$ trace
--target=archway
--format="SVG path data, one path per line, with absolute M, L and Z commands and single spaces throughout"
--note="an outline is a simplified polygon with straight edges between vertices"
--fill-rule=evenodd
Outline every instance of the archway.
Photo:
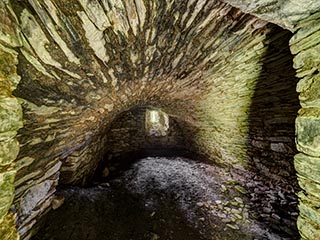
M 297 119 L 297 149 L 303 153 L 296 156 L 296 164 L 300 184 L 305 191 L 300 193 L 300 216 L 297 224 L 304 239 L 315 239 L 319 237 L 317 204 L 318 174 L 318 87 L 319 68 L 318 59 L 318 17 L 319 6 L 316 1 L 305 7 L 299 7 L 299 1 L 287 3 L 276 3 L 270 6 L 232 1 L 242 12 L 225 3 L 194 1 L 179 3 L 175 1 L 159 3 L 135 1 L 134 5 L 122 2 L 117 3 L 74 1 L 71 9 L 60 1 L 49 1 L 39 2 L 38 1 L 0 2 L 3 19 L 1 26 L 2 79 L 1 98 L 2 148 L 1 189 L 4 196 L 1 218 L 4 224 L 4 235 L 15 231 L 13 226 L 14 212 L 19 212 L 18 222 L 20 234 L 27 239 L 30 235 L 30 230 L 38 217 L 49 209 L 61 167 L 70 183 L 83 183 L 85 175 L 93 169 L 95 162 L 91 160 L 101 153 L 99 142 L 104 123 L 109 122 L 119 113 L 143 100 L 159 103 L 172 115 L 185 116 L 188 124 L 182 125 L 192 137 L 194 148 L 228 168 L 240 169 L 246 166 L 247 159 L 246 148 L 248 128 L 246 119 L 256 81 L 262 71 L 259 59 L 266 54 L 268 42 L 264 41 L 272 26 L 243 12 L 251 12 L 262 19 L 270 20 L 295 32 L 290 41 L 290 49 L 295 56 L 293 65 L 297 72 L 297 77 L 303 79 L 297 84 L 302 108 Z M 16 133 L 22 125 L 20 103 L 24 111 L 24 126 L 20 131 L 18 137 L 21 147 L 20 156 L 16 159 L 18 148 Z M 272 142 L 273 151 L 285 149 L 285 145 Z M 16 91 L 12 94 L 19 81 L 15 66 L 19 60 L 18 70 L 21 80 Z M 12 202 L 15 193 L 15 203 L 10 214 L 4 218 Z M 15 175 L 15 192 L 13 185 Z

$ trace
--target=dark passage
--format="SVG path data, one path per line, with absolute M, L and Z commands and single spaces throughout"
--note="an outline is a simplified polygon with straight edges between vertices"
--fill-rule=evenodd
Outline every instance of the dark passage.
M 117 177 L 88 188 L 80 188 L 76 187 L 60 190 L 57 194 L 65 197 L 64 204 L 59 208 L 50 212 L 46 215 L 39 232 L 32 240 L 151 240 L 161 239 L 166 240 L 230 239 L 288 239 L 271 232 L 264 226 L 253 219 L 246 195 L 242 191 L 241 185 L 248 181 L 250 174 L 240 176 L 235 173 L 224 171 L 218 167 L 180 157 L 148 157 L 135 162 L 130 168 Z

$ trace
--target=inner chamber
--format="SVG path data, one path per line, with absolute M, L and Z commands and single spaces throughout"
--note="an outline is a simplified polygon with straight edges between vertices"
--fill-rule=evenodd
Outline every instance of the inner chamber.
M 293 165 L 293 156 L 296 152 L 294 137 L 294 122 L 299 105 L 295 88 L 297 83 L 289 46 L 290 32 L 266 22 L 219 1 L 180 1 L 143 2 L 133 5 L 125 1 L 91 1 L 72 1 L 72 6 L 57 0 L 38 3 L 27 1 L 12 4 L 23 34 L 23 47 L 19 49 L 17 70 L 22 79 L 13 95 L 20 99 L 24 114 L 24 126 L 18 133 L 21 150 L 16 162 L 18 172 L 15 181 L 15 197 L 12 209 L 17 215 L 17 227 L 22 239 L 128 239 L 238 239 L 299 239 L 296 223 L 298 215 L 296 194 L 299 190 Z
M 40 230 L 32 239 L 37 240 L 54 239 L 118 239 L 182 239 L 299 239 L 295 221 L 298 216 L 296 190 L 298 190 L 292 164 L 292 155 L 294 151 L 293 136 L 287 135 L 293 132 L 292 127 L 274 128 L 275 135 L 267 137 L 276 139 L 266 147 L 268 139 L 262 139 L 261 128 L 252 128 L 252 146 L 248 150 L 248 155 L 252 154 L 252 164 L 245 169 L 229 169 L 220 165 L 212 164 L 208 157 L 192 151 L 186 143 L 187 139 L 183 130 L 175 119 L 159 108 L 149 107 L 135 107 L 120 114 L 110 125 L 106 132 L 105 152 L 103 158 L 98 164 L 92 177 L 87 179 L 85 187 L 70 186 L 63 183 L 63 174 L 52 204 L 53 210 L 43 217 L 35 227 Z M 287 162 L 270 163 L 270 159 Z M 257 116 L 264 109 L 260 106 L 257 112 Z M 284 120 L 273 120 L 273 125 Z M 288 116 L 288 112 L 282 115 L 287 120 Z M 287 134 L 279 136 L 277 132 Z

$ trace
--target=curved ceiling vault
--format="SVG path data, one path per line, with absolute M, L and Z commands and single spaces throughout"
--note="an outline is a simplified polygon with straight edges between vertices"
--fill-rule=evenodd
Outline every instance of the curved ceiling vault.
M 15 205 L 19 207 L 20 235 L 27 236 L 37 214 L 44 212 L 48 208 L 61 171 L 65 183 L 83 184 L 95 167 L 104 148 L 102 139 L 110 123 L 122 112 L 136 106 L 153 106 L 162 108 L 181 124 L 194 149 L 223 164 L 244 167 L 247 160 L 246 145 L 248 130 L 248 114 L 257 79 L 261 73 L 264 59 L 272 42 L 281 39 L 283 32 L 273 38 L 268 37 L 279 28 L 267 22 L 275 23 L 292 31 L 299 29 L 300 20 L 314 13 L 320 8 L 319 1 L 310 1 L 301 8 L 301 1 L 280 1 L 276 3 L 264 1 L 232 1 L 192 0 L 186 1 L 170 0 L 166 1 L 86 0 L 70 0 L 67 4 L 62 0 L 7 0 L 1 2 L 0 57 L 2 74 L 0 108 L 5 109 L 6 119 L 1 114 L 0 138 L 12 154 L 2 165 L 1 181 L 5 179 L 2 189 L 12 194 L 6 199 L 0 217 L 5 216 L 13 197 L 13 178 L 16 171 L 15 192 Z M 20 152 L 14 168 L 12 163 L 19 151 L 15 136 L 19 127 Z M 12 227 L 12 215 L 2 220 Z M 21 123 L 21 111 L 19 104 L 23 107 L 23 129 Z M 311 35 L 300 31 L 303 36 Z M 233 8 L 229 3 L 241 9 Z M 243 12 L 252 13 L 258 17 Z

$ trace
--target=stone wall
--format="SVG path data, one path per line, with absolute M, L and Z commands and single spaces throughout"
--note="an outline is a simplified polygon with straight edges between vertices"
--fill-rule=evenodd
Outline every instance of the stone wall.
M 123 113 L 116 119 L 114 121 L 106 134 L 108 137 L 106 142 L 107 148 L 106 154 L 107 154 L 106 158 L 109 159 L 123 155 L 138 153 L 152 153 L 152 151 L 160 152 L 159 150 L 171 152 L 170 151 L 186 150 L 182 131 L 177 123 L 169 115 L 169 128 L 165 136 L 150 136 L 146 131 L 146 108 L 142 107 L 143 108 L 137 108 Z
M 153 106 L 161 108 L 171 116 L 183 131 L 186 147 L 192 151 L 204 154 L 214 162 L 231 169 L 251 168 L 253 163 L 257 170 L 269 178 L 292 176 L 293 171 L 290 159 L 294 153 L 292 124 L 296 107 L 295 95 L 292 89 L 295 82 L 290 66 L 291 62 L 287 47 L 288 33 L 220 1 L 100 1 L 72 0 L 67 2 L 60 0 L 23 0 L 11 1 L 13 11 L 5 0 L 1 2 L 0 47 L 1 51 L 1 83 L 0 126 L 9 127 L 1 130 L 1 142 L 0 159 L 5 163 L 0 172 L 3 176 L 1 183 L 11 195 L 1 203 L 0 214 L 5 215 L 11 204 L 13 191 L 13 177 L 16 171 L 14 209 L 18 214 L 18 229 L 23 239 L 28 239 L 38 218 L 49 210 L 58 181 L 64 184 L 85 184 L 105 154 L 109 127 L 122 113 L 137 106 Z M 298 150 L 304 153 L 296 156 L 296 168 L 299 173 L 300 184 L 307 194 L 300 194 L 301 199 L 299 227 L 305 239 L 311 239 L 318 234 L 318 212 L 314 209 L 317 189 L 317 179 L 314 174 L 317 156 L 317 78 L 319 69 L 317 42 L 318 27 L 316 13 L 308 20 L 299 23 L 299 30 L 291 40 L 291 52 L 296 55 L 294 65 L 298 72 L 297 77 L 304 78 L 298 84 L 302 109 L 297 121 L 297 134 Z M 288 15 L 297 17 L 294 21 L 282 21 L 283 25 L 295 30 L 292 24 L 315 11 L 318 5 L 310 3 L 306 11 Z M 18 149 L 15 134 L 21 126 L 21 113 L 17 97 L 23 108 L 23 127 L 18 134 L 21 150 L 13 166 Z M 275 22 L 280 24 L 286 4 L 282 2 L 276 6 Z M 268 20 L 268 16 L 240 4 L 244 11 L 256 13 L 260 18 Z M 10 213 L 3 223 L 13 224 L 13 217 Z M 18 60 L 17 72 L 22 77 L 19 85 L 14 89 L 19 80 L 15 68 Z M 278 172 L 273 170 L 285 167 L 287 171 Z M 10 157 L 2 160 L 2 156 Z
M 14 49 L 20 45 L 18 34 L 18 26 L 15 16 L 10 13 L 11 8 L 7 1 L 1 1 L 0 4 L 0 85 L 0 239 L 7 240 L 11 240 L 18 239 L 17 231 L 14 225 L 16 216 L 13 212 L 8 212 L 11 206 L 14 196 L 14 181 L 16 173 L 15 165 L 14 161 L 18 154 L 19 150 L 19 144 L 16 138 L 17 130 L 22 127 L 22 114 L 21 107 L 17 99 L 12 94 L 12 92 L 16 87 L 20 79 L 16 72 L 17 58 L 18 52 Z
M 185 141 L 183 134 L 183 131 L 175 120 L 169 116 L 169 128 L 165 136 L 151 136 L 146 130 L 146 110 L 151 108 L 143 107 L 136 107 L 120 114 L 112 123 L 105 133 L 106 138 L 104 140 L 104 154 L 99 163 L 95 175 L 97 177 L 101 176 L 101 172 L 105 169 L 106 166 L 114 171 L 118 168 L 127 167 L 124 165 L 133 163 L 137 158 L 154 155 L 158 156 L 161 155 L 167 156 L 172 155 L 176 155 L 189 154 L 186 148 Z
M 293 157 L 297 152 L 295 145 L 295 119 L 300 106 L 296 89 L 297 80 L 293 66 L 293 59 L 289 47 L 289 39 L 293 36 L 290 32 L 275 28 L 273 33 L 268 36 L 264 43 L 267 47 L 267 51 L 261 59 L 263 66 L 255 86 L 255 90 L 250 107 L 249 118 L 249 130 L 248 143 L 249 145 L 247 153 L 250 158 L 251 171 L 255 173 L 254 181 L 263 182 L 263 187 L 255 186 L 248 187 L 254 207 L 257 204 L 261 204 L 261 207 L 256 207 L 260 220 L 274 226 L 276 222 L 280 231 L 296 234 L 296 222 L 298 214 L 296 193 L 300 190 L 298 184 L 293 162 Z
M 20 130 L 18 137 L 21 145 L 21 150 L 17 160 L 16 194 L 14 204 L 19 216 L 18 229 L 23 239 L 28 239 L 31 234 L 30 230 L 40 216 L 49 210 L 59 176 L 61 184 L 85 184 L 97 167 L 105 152 L 106 133 L 111 123 L 123 112 L 138 105 L 159 107 L 173 118 L 184 131 L 183 135 L 187 141 L 186 147 L 206 155 L 211 159 L 232 167 L 233 162 L 246 163 L 246 137 L 248 126 L 246 109 L 250 108 L 250 98 L 253 94 L 254 84 L 262 65 L 259 60 L 267 49 L 261 42 L 271 30 L 265 22 L 245 14 L 221 2 L 211 2 L 205 6 L 200 3 L 188 4 L 150 2 L 137 11 L 128 3 L 115 6 L 103 5 L 97 2 L 74 1 L 68 5 L 61 1 L 51 1 L 39 2 L 31 0 L 14 4 L 14 8 L 20 23 L 23 39 L 23 46 L 20 50 L 18 71 L 22 79 L 14 94 L 21 99 L 24 112 L 24 128 Z M 126 9 L 130 9 L 130 22 L 116 17 L 127 14 Z M 105 18 L 105 14 L 118 23 L 112 27 Z M 238 93 L 239 86 L 244 88 Z
M 320 239 L 320 210 L 319 212 L 320 202 L 320 148 L 319 136 L 320 112 L 319 106 L 320 60 L 320 16 L 319 12 L 312 15 L 308 18 L 300 22 L 298 26 L 299 30 L 295 34 L 290 41 L 290 47 L 291 51 L 295 56 L 293 65 L 296 70 L 297 76 L 300 80 L 297 86 L 297 90 L 299 94 L 300 103 L 302 107 L 299 112 L 296 122 L 296 134 L 297 147 L 300 153 L 295 156 L 295 167 L 297 171 L 299 184 L 303 190 L 298 193 L 300 201 L 299 206 L 300 214 L 298 220 L 298 227 L 301 233 L 302 239 Z
M 316 0 L 306 0 L 308 1 L 292 0 L 289 1 L 285 0 L 279 0 L 275 1 L 261 0 L 250 1 L 244 0 L 225 0 L 225 1 L 238 8 L 242 10 L 243 12 L 252 14 L 260 18 L 265 20 L 276 24 L 284 28 L 292 31 L 296 30 L 296 26 L 299 20 L 303 19 L 320 10 L 320 2 Z
M 19 230 L 23 238 L 28 238 L 29 230 L 39 216 L 47 211 L 60 173 L 61 184 L 84 184 L 90 178 L 106 150 L 104 142 L 108 139 L 107 131 L 110 124 L 124 111 L 137 105 L 151 105 L 161 108 L 175 119 L 184 131 L 188 147 L 229 168 L 245 166 L 249 160 L 247 156 L 247 136 L 249 129 L 248 114 L 256 82 L 263 67 L 261 60 L 269 47 L 263 43 L 274 29 L 262 21 L 220 2 L 213 2 L 204 6 L 199 3 L 179 5 L 175 2 L 162 5 L 155 2 L 144 5 L 138 0 L 139 11 L 128 2 L 116 6 L 102 5 L 97 2 L 75 1 L 70 8 L 60 1 L 40 3 L 30 0 L 29 3 L 15 5 L 15 10 L 20 22 L 24 39 L 24 46 L 19 56 L 19 70 L 22 80 L 14 94 L 23 99 L 24 117 L 24 127 L 19 134 L 19 140 L 22 146 L 17 162 L 19 169 L 17 176 L 15 205 L 19 214 Z M 129 21 L 115 17 L 130 13 Z M 105 19 L 117 21 L 114 27 Z M 176 32 L 176 26 L 183 28 Z M 25 203 L 30 203 L 26 209 Z

